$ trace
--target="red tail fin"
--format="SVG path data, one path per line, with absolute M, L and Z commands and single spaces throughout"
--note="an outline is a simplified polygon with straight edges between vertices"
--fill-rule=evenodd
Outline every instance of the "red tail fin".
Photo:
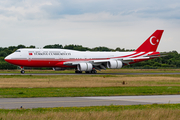
M 134 51 L 143 52 L 155 52 L 159 44 L 162 34 L 164 30 L 156 30 L 142 45 Z

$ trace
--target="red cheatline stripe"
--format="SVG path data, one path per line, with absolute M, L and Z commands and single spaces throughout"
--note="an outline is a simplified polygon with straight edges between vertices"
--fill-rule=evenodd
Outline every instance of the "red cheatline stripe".
M 138 55 L 132 57 L 130 58 L 135 58 L 143 55 L 148 53 L 149 52 L 145 52 L 143 53 L 142 53 Z

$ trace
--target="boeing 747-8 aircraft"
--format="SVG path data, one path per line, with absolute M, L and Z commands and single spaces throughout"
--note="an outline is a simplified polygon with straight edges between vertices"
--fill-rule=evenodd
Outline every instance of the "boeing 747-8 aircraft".
M 21 67 L 21 73 L 24 74 L 25 72 L 23 68 L 26 67 L 51 67 L 55 70 L 63 70 L 66 68 L 75 68 L 75 73 L 82 73 L 82 71 L 85 71 L 85 73 L 94 73 L 98 72 L 95 70 L 107 69 L 105 68 L 116 69 L 121 68 L 125 65 L 127 65 L 147 60 L 159 57 L 161 57 L 161 56 L 160 52 L 156 52 L 156 50 L 159 44 L 162 34 L 164 30 L 156 30 L 141 46 L 134 51 L 130 52 L 93 52 L 87 51 L 83 52 L 74 50 L 58 49 L 19 49 L 5 58 L 5 62 L 6 61 L 10 63 Z

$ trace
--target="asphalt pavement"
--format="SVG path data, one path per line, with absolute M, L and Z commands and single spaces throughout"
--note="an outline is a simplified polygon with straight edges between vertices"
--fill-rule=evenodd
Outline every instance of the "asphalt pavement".
M 29 108 L 39 108 L 58 107 L 74 107 L 91 106 L 95 106 L 114 105 L 137 105 L 142 104 L 140 105 L 147 104 L 163 104 L 180 103 L 180 95 L 156 95 L 152 96 L 112 96 L 94 97 L 56 97 L 38 98 L 0 98 L 0 109 L 19 109 L 21 106 L 26 109 Z
M 0 75 L 43 75 L 41 76 L 46 75 L 171 75 L 180 74 L 180 72 L 176 72 L 172 73 L 101 73 L 93 74 L 89 74 L 81 73 L 83 74 L 71 73 L 27 73 L 23 74 L 19 73 L 0 73 Z

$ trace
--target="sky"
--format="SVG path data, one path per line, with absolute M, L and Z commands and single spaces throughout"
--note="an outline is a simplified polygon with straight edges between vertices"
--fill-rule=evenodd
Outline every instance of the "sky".
M 180 53 L 180 1 L 178 0 L 108 0 L 0 0 L 0 47 L 16 46 L 22 44 L 26 46 L 34 45 L 40 49 L 46 45 L 60 44 L 65 45 L 73 44 L 80 45 L 91 48 L 102 46 L 114 49 L 118 47 L 128 49 L 135 49 L 139 47 L 155 30 L 160 29 L 165 30 L 162 37 L 158 49 L 158 51 L 162 52 L 166 51 L 166 52 L 175 50 Z

